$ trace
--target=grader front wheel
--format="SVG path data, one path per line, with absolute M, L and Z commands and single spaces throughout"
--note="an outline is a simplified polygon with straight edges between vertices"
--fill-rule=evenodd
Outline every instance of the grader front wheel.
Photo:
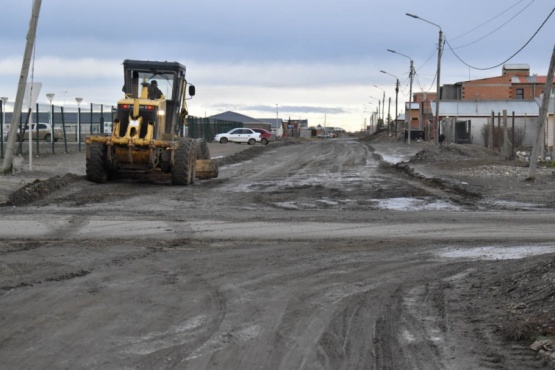
M 106 147 L 103 143 L 94 142 L 90 144 L 89 153 L 89 157 L 86 161 L 86 176 L 87 180 L 98 183 L 103 183 L 107 181 L 108 177 L 108 172 L 106 168 Z
M 178 143 L 178 147 L 175 151 L 174 156 L 174 165 L 172 171 L 172 185 L 188 185 L 192 183 L 192 179 L 195 173 L 194 169 L 196 156 L 195 145 L 191 140 L 185 139 L 180 139 Z

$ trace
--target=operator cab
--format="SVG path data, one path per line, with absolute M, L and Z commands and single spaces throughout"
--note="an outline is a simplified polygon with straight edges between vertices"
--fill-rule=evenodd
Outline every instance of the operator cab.
M 184 115 L 186 115 L 187 83 L 185 77 L 185 66 L 175 62 L 161 62 L 124 60 L 124 87 L 125 99 L 119 102 L 117 117 L 120 129 L 119 136 L 125 136 L 129 123 L 140 116 L 143 123 L 154 126 L 154 139 L 162 136 L 171 135 L 179 130 L 179 125 Z M 144 138 L 146 134 L 146 124 L 141 124 L 139 137 Z M 191 97 L 195 94 L 195 87 L 190 84 L 188 92 Z M 158 94 L 154 92 L 159 89 Z

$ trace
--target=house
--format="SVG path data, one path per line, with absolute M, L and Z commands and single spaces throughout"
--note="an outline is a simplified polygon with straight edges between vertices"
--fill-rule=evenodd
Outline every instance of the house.
M 513 123 L 516 129 L 522 130 L 524 137 L 523 146 L 533 146 L 537 135 L 536 131 L 539 118 L 539 106 L 535 100 L 489 100 L 485 101 L 479 100 L 472 101 L 452 100 L 446 101 L 442 100 L 439 107 L 440 133 L 444 134 L 446 142 L 465 143 L 471 143 L 479 145 L 486 145 L 482 130 L 485 125 L 492 123 L 498 127 L 503 127 L 503 115 L 505 110 L 508 117 L 508 127 L 512 129 Z M 432 112 L 435 116 L 435 105 L 431 104 Z
M 530 122 L 537 122 L 539 115 L 539 104 L 534 100 L 542 94 L 546 80 L 546 76 L 531 75 L 529 64 L 505 64 L 502 68 L 501 75 L 492 77 L 443 85 L 440 90 L 439 121 L 449 118 L 452 125 L 456 125 L 456 121 L 471 121 L 468 127 L 472 128 L 472 137 L 467 137 L 463 142 L 470 140 L 475 143 L 480 143 L 479 132 L 488 119 L 491 121 L 491 114 L 500 115 L 505 109 L 510 116 L 515 111 L 515 125 L 524 127 L 526 121 L 526 145 L 530 144 L 536 135 L 531 129 Z M 434 140 L 435 136 L 433 128 L 435 117 L 435 105 L 436 93 L 417 92 L 413 94 L 411 106 L 418 105 L 418 114 L 411 112 L 411 128 L 425 130 L 427 139 Z M 452 138 L 455 142 L 460 139 Z

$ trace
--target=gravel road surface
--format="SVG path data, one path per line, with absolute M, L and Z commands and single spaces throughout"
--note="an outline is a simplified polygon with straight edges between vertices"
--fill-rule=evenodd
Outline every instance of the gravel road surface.
M 448 167 L 424 155 L 434 150 L 443 155 L 452 149 L 431 148 L 420 142 L 410 145 L 342 138 L 338 139 L 273 143 L 267 146 L 210 145 L 211 155 L 220 161 L 220 176 L 185 187 L 170 186 L 169 182 L 121 179 L 99 185 L 84 180 L 84 153 L 37 157 L 34 170 L 1 177 L 3 206 L 0 211 L 0 367 L 12 369 L 418 369 L 519 369 L 552 368 L 553 361 L 528 348 L 533 341 L 549 332 L 524 329 L 523 320 L 553 313 L 552 270 L 545 264 L 552 263 L 555 250 L 555 215 L 550 197 L 517 198 L 517 183 L 507 199 L 485 185 L 504 180 L 498 176 L 486 183 L 479 174 L 464 172 L 478 167 L 475 162 Z M 528 187 L 529 192 L 541 192 L 549 182 L 543 178 Z

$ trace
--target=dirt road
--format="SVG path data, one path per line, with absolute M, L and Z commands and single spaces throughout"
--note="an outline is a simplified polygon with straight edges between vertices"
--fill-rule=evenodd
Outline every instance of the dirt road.
M 379 157 L 399 158 L 412 155 L 386 146 L 370 146 L 353 138 L 261 147 L 237 160 L 223 161 L 219 178 L 175 188 L 166 183 L 121 180 L 101 185 L 90 183 L 78 176 L 61 183 L 57 190 L 20 205 L 0 207 L 0 356 L 4 368 L 134 369 L 529 369 L 552 365 L 529 349 L 530 339 L 520 342 L 507 341 L 506 328 L 512 318 L 500 279 L 545 261 L 555 252 L 555 213 L 544 205 L 523 209 L 513 205 L 510 210 L 472 192 L 441 182 L 425 180 L 380 162 Z

